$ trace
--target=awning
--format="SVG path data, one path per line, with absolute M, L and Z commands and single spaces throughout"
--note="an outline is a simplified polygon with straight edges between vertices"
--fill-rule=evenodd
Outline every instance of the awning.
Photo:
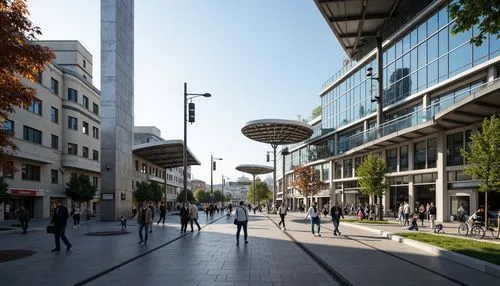
M 166 140 L 164 141 L 160 141 L 141 144 L 133 146 L 132 150 L 134 155 L 138 156 L 150 162 L 163 168 L 168 168 L 183 167 L 183 156 L 184 144 L 183 140 Z M 200 161 L 193 155 L 187 147 L 187 165 L 201 165 Z

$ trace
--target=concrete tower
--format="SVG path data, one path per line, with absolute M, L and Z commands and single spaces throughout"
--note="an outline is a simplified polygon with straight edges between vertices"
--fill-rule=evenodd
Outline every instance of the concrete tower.
M 102 133 L 101 150 L 101 221 L 115 220 L 122 215 L 131 213 L 132 189 L 132 157 L 134 110 L 134 0 L 101 0 L 101 129 Z

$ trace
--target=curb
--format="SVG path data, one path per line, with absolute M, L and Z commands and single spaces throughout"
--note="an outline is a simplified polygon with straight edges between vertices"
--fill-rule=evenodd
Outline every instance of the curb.
M 500 278 L 500 266 L 475 258 L 464 255 L 451 251 L 435 246 L 427 244 L 400 236 L 396 235 L 393 233 L 351 223 L 344 222 L 344 225 L 351 227 L 356 228 L 374 233 L 378 235 L 392 240 L 407 245 L 417 248 L 444 258 L 457 263 Z
M 20 228 L 18 229 L 14 229 L 10 230 L 0 231 L 0 236 L 5 235 L 17 234 L 21 234 L 22 229 Z M 28 230 L 28 234 L 33 232 L 37 232 L 44 231 L 44 229 L 42 228 L 29 228 Z

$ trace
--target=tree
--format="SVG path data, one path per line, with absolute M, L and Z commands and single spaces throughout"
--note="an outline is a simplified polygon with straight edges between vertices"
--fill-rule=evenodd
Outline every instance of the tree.
M 208 201 L 208 197 L 207 199 L 208 193 L 203 190 L 204 189 L 199 189 L 194 192 L 194 196 L 195 200 L 199 203 L 204 203 Z
M 136 185 L 136 189 L 133 193 L 134 197 L 138 202 L 142 202 L 151 200 L 151 197 L 149 193 L 148 183 L 145 181 L 141 182 L 137 182 Z
M 500 119 L 494 115 L 490 118 L 492 119 L 485 118 L 482 124 L 482 130 L 479 132 L 471 135 L 470 151 L 462 149 L 461 152 L 467 163 L 465 167 L 465 173 L 474 177 L 479 181 L 479 191 L 484 192 L 485 194 L 485 220 L 487 227 L 488 201 L 488 192 L 496 191 L 500 191 Z
M 7 193 L 8 189 L 8 184 L 6 183 L 5 182 L 3 177 L 0 177 L 0 203 L 5 201 L 9 199 L 11 196 L 11 195 Z
M 69 182 L 67 183 L 65 193 L 69 197 L 74 201 L 79 202 L 84 202 L 92 199 L 96 192 L 96 188 L 91 182 L 89 176 L 84 174 L 80 174 L 76 176 L 72 176 Z
M 356 173 L 359 181 L 361 193 L 372 196 L 372 195 L 378 197 L 379 207 L 379 220 L 383 220 L 382 205 L 382 196 L 385 192 L 388 186 L 385 182 L 385 177 L 388 170 L 386 163 L 380 156 L 372 154 L 368 154 L 364 161 L 358 166 Z
M 181 192 L 177 197 L 177 202 L 185 202 L 186 191 L 181 191 Z M 194 201 L 194 199 L 193 192 L 191 190 L 187 190 L 188 202 L 193 201 Z
M 304 197 L 305 195 L 306 207 L 308 204 L 308 197 L 317 194 L 323 184 L 318 175 L 311 166 L 299 166 L 294 168 L 294 186 Z
M 224 201 L 223 195 L 221 191 L 219 190 L 214 190 L 213 193 L 213 201 L 216 202 L 220 202 Z
M 321 115 L 322 113 L 322 108 L 321 106 L 317 106 L 317 107 L 313 109 L 312 114 L 312 119 L 314 119 Z
M 269 189 L 266 183 L 261 181 L 260 179 L 256 179 L 254 185 L 253 183 L 249 186 L 249 190 L 247 193 L 247 198 L 246 196 L 247 201 L 254 203 L 254 198 L 256 203 L 266 202 L 272 199 L 273 195 L 272 191 Z M 255 198 L 254 196 L 255 193 Z
M 164 192 L 159 184 L 155 182 L 153 182 L 148 185 L 148 190 L 151 198 L 150 200 L 154 202 L 158 202 L 162 200 L 163 198 Z
M 35 89 L 22 83 L 22 77 L 32 82 L 36 82 L 40 73 L 44 70 L 45 65 L 53 61 L 55 57 L 54 53 L 48 48 L 32 43 L 36 40 L 36 36 L 41 34 L 40 28 L 33 25 L 28 18 L 29 14 L 25 0 L 0 0 L 0 101 L 0 124 L 8 117 L 8 113 L 12 113 L 15 107 L 29 107 L 35 97 L 36 93 Z M 4 153 L 7 148 L 14 151 L 18 149 L 11 139 L 13 135 L 12 132 L 7 132 L 0 130 L 0 156 Z
M 475 44 L 476 46 L 480 46 L 488 33 L 493 37 L 500 37 L 500 0 L 459 0 L 454 3 L 450 4 L 450 17 L 455 19 L 451 32 L 455 34 L 467 31 L 474 27 L 474 29 L 478 28 L 478 34 L 471 38 L 470 42 Z

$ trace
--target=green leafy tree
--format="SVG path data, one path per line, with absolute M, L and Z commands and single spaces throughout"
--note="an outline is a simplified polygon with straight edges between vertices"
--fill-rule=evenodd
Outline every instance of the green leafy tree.
M 207 192 L 206 193 L 203 189 L 199 189 L 194 192 L 194 196 L 195 200 L 199 203 L 204 203 L 208 201 Z
M 80 174 L 76 176 L 72 176 L 69 182 L 67 183 L 65 193 L 69 197 L 74 201 L 79 202 L 84 202 L 92 199 L 96 192 L 96 187 L 92 185 L 89 176 L 84 174 Z
M 273 195 L 272 191 L 269 189 L 266 183 L 261 181 L 260 179 L 256 179 L 255 184 L 253 183 L 249 186 L 249 190 L 247 193 L 247 198 L 246 196 L 247 201 L 252 202 L 260 203 L 262 202 L 266 202 L 272 199 Z M 255 198 L 254 196 L 255 193 Z
M 228 193 L 224 195 L 224 202 L 231 201 L 232 197 L 231 193 Z
M 379 156 L 372 154 L 368 154 L 364 161 L 357 167 L 356 175 L 358 178 L 360 186 L 360 190 L 362 194 L 378 197 L 379 207 L 379 220 L 383 220 L 382 205 L 382 196 L 385 192 L 389 186 L 385 182 L 386 173 L 389 172 L 385 161 Z
M 321 115 L 322 113 L 322 108 L 321 106 L 317 106 L 317 107 L 313 109 L 312 114 L 312 119 L 313 119 Z
M 186 191 L 181 191 L 179 195 L 177 197 L 177 202 L 185 202 Z M 193 201 L 194 201 L 194 196 L 192 191 L 191 190 L 187 190 L 188 202 Z
M 500 0 L 458 0 L 450 5 L 450 17 L 456 19 L 451 29 L 451 33 L 459 33 L 467 31 L 474 27 L 474 29 L 478 29 L 477 35 L 473 36 L 470 41 L 477 46 L 480 46 L 488 33 L 493 37 L 500 37 Z
M 164 192 L 159 184 L 155 182 L 153 182 L 148 185 L 148 189 L 151 199 L 151 201 L 156 202 L 162 201 Z
M 222 193 L 222 191 L 218 190 L 214 190 L 213 193 L 213 201 L 216 202 L 220 202 L 224 201 L 224 197 Z
M 482 124 L 482 131 L 471 135 L 470 151 L 465 150 L 461 150 L 462 155 L 465 157 L 467 164 L 465 167 L 465 172 L 475 178 L 479 181 L 479 191 L 484 192 L 485 194 L 485 215 L 487 218 L 488 208 L 488 192 L 500 191 L 500 119 L 494 115 L 491 119 L 485 118 Z
M 307 206 L 310 204 L 308 198 L 317 194 L 321 188 L 323 184 L 318 175 L 311 166 L 299 166 L 294 168 L 294 188 L 305 197 L 306 205 Z
M 151 195 L 150 197 L 148 183 L 145 181 L 142 182 L 137 182 L 136 185 L 136 189 L 133 193 L 133 195 L 136 201 L 141 202 L 147 201 L 151 200 Z
M 8 189 L 8 184 L 5 182 L 3 177 L 0 177 L 0 203 L 5 201 L 9 199 L 11 196 L 11 195 L 7 193 Z

